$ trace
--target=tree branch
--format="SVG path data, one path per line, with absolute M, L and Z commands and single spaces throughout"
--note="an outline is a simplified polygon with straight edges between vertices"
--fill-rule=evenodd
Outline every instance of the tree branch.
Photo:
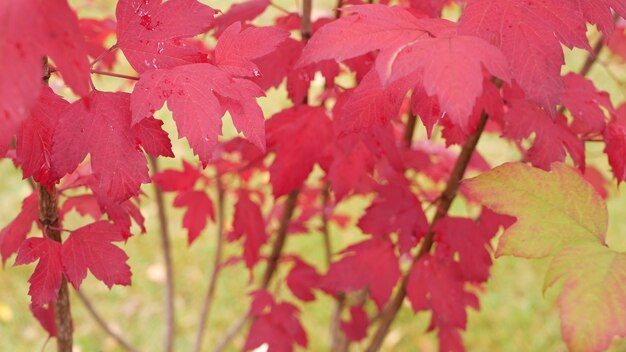
M 276 271 L 281 254 L 285 244 L 288 231 L 289 224 L 294 213 L 297 203 L 297 201 L 300 190 L 298 189 L 291 192 L 285 202 L 284 208 L 277 235 L 273 245 L 271 253 L 268 259 L 266 269 L 264 273 L 261 285 L 262 289 L 267 289 L 272 278 Z
M 209 285 L 205 297 L 201 311 L 199 324 L 196 336 L 194 351 L 198 352 L 202 351 L 202 344 L 207 321 L 208 321 L 210 314 L 210 309 L 214 300 L 214 294 L 217 284 L 218 278 L 220 271 L 220 265 L 222 258 L 224 235 L 223 231 L 224 227 L 224 190 L 222 182 L 222 176 L 218 173 L 216 179 L 217 197 L 218 195 L 217 204 L 218 211 L 217 218 L 217 238 L 216 253 L 214 258 L 213 269 L 209 281 Z
M 125 339 L 120 335 L 111 329 L 110 327 L 98 313 L 89 299 L 85 296 L 83 292 L 79 290 L 75 290 L 79 299 L 83 304 L 86 308 L 89 313 L 99 326 L 121 346 L 124 350 L 132 352 L 138 352 L 139 350 L 132 345 Z
M 431 249 L 434 242 L 434 227 L 438 221 L 446 215 L 457 193 L 461 181 L 482 134 L 488 118 L 487 114 L 483 112 L 476 131 L 467 139 L 456 161 L 445 189 L 442 193 L 440 199 L 435 215 L 431 222 L 429 230 L 423 241 L 419 251 L 415 256 L 411 267 Z M 379 325 L 370 344 L 366 350 L 368 352 L 374 352 L 379 350 L 406 296 L 406 291 L 409 275 L 411 270 L 409 269 L 403 276 L 398 290 L 390 302 L 384 309 L 381 316 Z
M 171 252 L 171 247 L 169 239 L 169 233 L 168 222 L 162 192 L 159 186 L 155 182 L 154 187 L 155 197 L 158 209 L 158 217 L 160 228 L 160 236 L 165 268 L 165 283 L 166 287 L 165 298 L 165 331 L 164 350 L 167 352 L 172 352 L 174 341 L 175 319 L 174 290 L 173 273 L 173 268 Z M 151 165 L 153 175 L 158 172 L 159 168 L 157 159 L 148 154 L 148 159 Z
M 68 286 L 65 276 L 63 274 L 60 288 L 54 306 L 55 323 L 57 334 L 57 350 L 60 352 L 71 352 L 73 348 L 73 326 L 70 305 Z M 40 184 L 36 184 L 39 197 L 39 201 L 38 208 L 40 221 L 43 227 L 43 236 L 59 243 L 63 243 L 60 230 L 56 188 L 54 185 L 49 189 Z M 50 69 L 48 65 L 48 59 L 44 56 L 42 60 L 43 75 L 42 76 L 42 84 L 48 85 L 50 74 Z

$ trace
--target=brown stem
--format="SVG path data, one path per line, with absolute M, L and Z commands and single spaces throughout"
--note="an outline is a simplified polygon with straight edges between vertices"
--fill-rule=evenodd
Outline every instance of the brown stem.
M 96 58 L 94 60 L 90 65 L 90 68 L 92 68 L 105 57 L 114 51 L 118 46 L 118 44 L 116 43 L 102 53 Z
M 158 217 L 160 228 L 160 237 L 162 250 L 164 259 L 165 271 L 165 283 L 166 287 L 165 298 L 165 333 L 164 350 L 167 352 L 173 352 L 175 325 L 174 285 L 173 278 L 173 266 L 171 252 L 171 247 L 169 239 L 169 230 L 167 217 L 163 197 L 162 190 L 155 182 L 154 187 L 155 197 L 158 209 Z M 148 159 L 151 165 L 153 175 L 159 171 L 158 161 L 152 156 L 148 155 Z
M 219 173 L 216 178 L 217 197 L 217 243 L 212 272 L 209 280 L 209 284 L 202 307 L 200 316 L 200 320 L 196 336 L 194 351 L 198 352 L 202 351 L 202 346 L 204 334 L 206 328 L 206 324 L 210 315 L 210 309 L 214 300 L 214 294 L 217 284 L 218 278 L 220 271 L 220 265 L 222 258 L 223 245 L 224 211 L 224 190 L 222 182 L 222 177 Z
M 232 325 L 224 334 L 221 340 L 217 344 L 213 352 L 222 352 L 240 331 L 244 328 L 250 317 L 247 312 L 236 320 L 235 324 Z
M 312 32 L 312 24 L 311 20 L 312 6 L 312 0 L 304 0 L 303 3 L 301 22 L 301 33 L 303 41 L 308 41 L 310 39 Z
M 346 305 L 346 301 L 347 299 L 345 293 L 339 292 L 336 297 L 334 310 L 331 319 L 330 330 L 331 328 L 331 352 L 340 352 L 345 350 L 349 347 L 349 342 L 341 330 L 340 325 L 341 315 Z
M 125 339 L 120 335 L 111 329 L 111 328 L 104 320 L 95 309 L 93 305 L 87 297 L 79 290 L 75 290 L 77 295 L 92 317 L 100 327 L 120 345 L 124 350 L 132 352 L 138 352 L 139 350 L 131 344 Z
M 413 265 L 426 254 L 430 251 L 434 242 L 434 227 L 438 221 L 446 215 L 457 193 L 461 181 L 482 134 L 488 118 L 487 114 L 483 113 L 479 122 L 477 129 L 468 139 L 465 143 L 451 173 L 446 187 L 442 193 L 440 199 L 435 215 L 431 222 L 429 230 L 423 241 L 419 251 L 415 256 L 412 265 Z M 379 325 L 366 351 L 373 352 L 379 350 L 405 298 L 409 275 L 411 270 L 409 269 L 403 276 L 398 290 L 392 300 L 384 309 L 381 316 Z
M 73 347 L 73 328 L 69 298 L 68 285 L 64 276 L 54 305 L 55 321 L 57 336 L 57 346 L 59 352 L 71 352 Z M 44 229 L 44 235 L 53 240 L 60 243 L 62 242 L 61 233 L 58 229 L 59 227 L 59 218 L 55 187 L 49 190 L 44 185 L 38 185 L 39 197 L 39 217 Z
M 325 255 L 325 259 L 327 267 L 329 269 L 332 257 L 332 247 L 330 238 L 329 223 L 328 215 L 326 212 L 330 199 L 330 185 L 328 182 L 324 187 L 322 197 L 322 207 L 321 211 L 322 223 L 322 232 L 324 244 Z
M 415 128 L 417 124 L 417 115 L 412 113 L 408 115 L 408 118 L 407 123 L 404 132 L 403 141 L 405 142 L 405 146 L 410 149 L 415 132 Z
M 60 352 L 71 352 L 73 348 L 73 326 L 70 305 L 68 285 L 65 276 L 63 276 L 61 284 L 56 301 L 54 303 L 55 324 L 57 333 L 56 337 L 57 341 L 57 350 Z M 59 222 L 59 218 L 56 188 L 54 185 L 49 189 L 42 185 L 37 184 L 37 188 L 39 195 L 39 218 L 43 228 L 43 235 L 54 241 L 61 243 L 62 241 Z M 42 59 L 42 67 L 43 71 L 42 78 L 42 84 L 47 85 L 50 77 L 50 68 L 48 64 L 48 59 L 44 56 Z
M 297 203 L 297 201 L 300 190 L 298 189 L 291 192 L 285 202 L 282 216 L 276 238 L 273 245 L 271 253 L 267 261 L 267 265 L 263 277 L 261 285 L 262 289 L 267 289 L 272 278 L 276 270 L 286 241 L 289 224 L 294 213 Z

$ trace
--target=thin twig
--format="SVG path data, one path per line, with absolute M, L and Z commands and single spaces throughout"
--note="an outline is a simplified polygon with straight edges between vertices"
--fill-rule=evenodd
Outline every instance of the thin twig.
M 194 351 L 198 352 L 202 351 L 202 344 L 207 322 L 209 318 L 211 305 L 214 300 L 214 293 L 217 286 L 218 278 L 220 271 L 220 265 L 222 258 L 224 235 L 223 231 L 224 227 L 224 190 L 222 182 L 222 176 L 218 173 L 216 177 L 217 199 L 217 238 L 216 253 L 214 258 L 213 269 L 209 280 L 209 284 L 201 310 L 199 325 L 197 330 Z
M 267 289 L 271 280 L 273 277 L 277 268 L 286 240 L 288 232 L 289 224 L 293 216 L 297 203 L 297 201 L 300 190 L 296 189 L 289 194 L 285 202 L 282 216 L 276 238 L 273 245 L 271 253 L 267 261 L 267 265 L 263 277 L 261 285 L 261 289 Z
M 419 251 L 415 256 L 411 267 L 421 259 L 424 255 L 430 251 L 434 242 L 434 227 L 438 221 L 446 215 L 457 193 L 461 181 L 478 142 L 484 130 L 488 117 L 487 113 L 483 113 L 476 131 L 467 139 L 455 164 L 445 189 L 442 193 L 435 215 L 431 222 L 429 230 L 423 241 Z M 410 268 L 403 276 L 398 291 L 382 312 L 379 325 L 366 351 L 373 352 L 379 350 L 405 298 L 409 275 L 411 271 Z
M 300 190 L 298 189 L 289 194 L 286 200 L 276 237 L 273 244 L 270 256 L 268 258 L 262 281 L 260 285 L 262 289 L 267 289 L 271 280 L 277 269 L 280 257 L 285 244 L 288 231 L 288 227 L 296 207 L 298 197 Z M 255 316 L 250 316 L 246 313 L 233 325 L 229 328 L 227 332 L 218 344 L 214 351 L 219 352 L 223 351 L 234 338 L 245 326 L 248 320 L 254 320 Z
M 102 53 L 90 64 L 90 68 L 92 68 L 100 61 L 109 54 L 113 52 L 118 47 L 117 43 L 110 47 Z
M 293 12 L 291 12 L 283 7 L 279 5 L 272 1 L 268 4 L 273 7 L 282 12 L 288 15 L 289 15 Z
M 169 234 L 168 222 L 161 188 L 155 182 L 154 187 L 155 197 L 158 209 L 158 216 L 160 228 L 160 236 L 165 268 L 165 283 L 166 287 L 165 298 L 165 331 L 164 350 L 167 352 L 173 352 L 175 325 L 174 283 L 173 280 L 173 267 Z M 153 174 L 158 172 L 159 168 L 157 159 L 150 155 L 147 156 L 151 166 Z
M 95 309 L 93 305 L 87 297 L 79 290 L 75 290 L 78 297 L 92 317 L 100 327 L 120 345 L 124 350 L 132 352 L 138 352 L 139 350 L 132 345 L 124 338 L 112 329 L 104 320 Z
M 413 137 L 415 132 L 415 128 L 417 123 L 417 115 L 413 113 L 410 113 L 408 117 L 407 123 L 404 132 L 403 140 L 405 143 L 406 148 L 410 148 L 412 144 Z
M 329 221 L 328 217 L 327 210 L 330 200 L 330 183 L 326 183 L 322 192 L 322 204 L 321 208 L 322 228 L 322 233 L 324 245 L 325 255 L 326 264 L 329 269 L 332 257 L 332 246 L 330 238 Z
M 131 76 L 122 74 L 115 73 L 102 71 L 94 69 L 91 69 L 90 73 L 95 74 L 108 76 L 125 79 L 138 81 L 140 78 L 135 76 Z
M 236 320 L 235 324 L 232 325 L 224 334 L 222 338 L 215 347 L 214 352 L 220 352 L 224 351 L 227 346 L 244 327 L 248 321 L 249 317 L 247 312 Z

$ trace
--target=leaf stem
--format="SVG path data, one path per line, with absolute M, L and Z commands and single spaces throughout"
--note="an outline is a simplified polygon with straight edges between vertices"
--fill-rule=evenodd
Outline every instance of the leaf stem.
M 138 81 L 140 79 L 139 77 L 121 74 L 109 72 L 102 71 L 100 70 L 92 69 L 89 71 L 93 74 L 103 75 L 108 76 L 125 79 Z
M 160 236 L 165 268 L 165 283 L 166 287 L 165 298 L 165 331 L 164 350 L 167 352 L 172 352 L 174 341 L 175 319 L 174 288 L 173 275 L 173 267 L 171 251 L 171 245 L 169 239 L 169 230 L 167 217 L 161 188 L 155 183 L 154 186 L 155 197 L 158 209 L 158 217 L 160 228 Z M 151 165 L 153 175 L 158 172 L 159 168 L 157 159 L 148 154 L 148 159 Z
M 116 43 L 110 47 L 102 53 L 90 64 L 90 68 L 92 68 L 105 57 L 109 54 L 113 52 L 114 50 L 118 48 L 118 44 Z
M 224 189 L 222 181 L 222 176 L 218 173 L 216 178 L 217 198 L 217 236 L 216 253 L 214 258 L 213 269 L 209 281 L 208 287 L 202 307 L 200 316 L 200 320 L 196 335 L 194 350 L 196 352 L 202 351 L 202 344 L 207 321 L 208 321 L 210 314 L 210 309 L 214 300 L 214 295 L 217 284 L 219 273 L 221 272 L 220 265 L 222 258 L 224 235 Z

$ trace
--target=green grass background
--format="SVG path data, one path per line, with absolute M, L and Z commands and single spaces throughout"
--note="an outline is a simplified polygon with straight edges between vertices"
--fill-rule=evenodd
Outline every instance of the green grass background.
M 506 257 L 497 259 L 491 271 L 492 276 L 480 297 L 481 311 L 470 311 L 468 326 L 464 338 L 468 351 L 505 351 L 554 352 L 567 350 L 561 339 L 554 292 L 542 293 L 541 289 L 547 260 L 530 261 Z M 146 219 L 147 234 L 133 236 L 123 247 L 130 257 L 129 263 L 134 273 L 132 286 L 107 288 L 89 275 L 82 288 L 104 318 L 118 331 L 143 351 L 161 350 L 163 326 L 164 272 L 158 236 L 155 204 L 149 197 L 142 197 L 142 211 Z M 211 223 L 192 247 L 187 246 L 186 232 L 180 227 L 182 212 L 169 206 L 168 210 L 174 257 L 176 293 L 176 351 L 190 351 L 195 335 L 199 311 L 205 292 L 215 250 L 215 225 Z M 12 258 L 0 273 L 0 351 L 38 351 L 43 349 L 47 336 L 29 312 L 28 279 L 34 266 L 13 267 Z M 249 301 L 246 295 L 254 285 L 250 285 L 247 271 L 240 264 L 226 268 L 222 273 L 206 334 L 205 348 L 208 352 L 225 330 L 247 309 Z M 435 334 L 425 332 L 429 317 L 425 312 L 415 316 L 407 306 L 398 317 L 384 345 L 384 351 L 437 351 Z M 316 301 L 305 305 L 293 299 L 280 279 L 273 288 L 280 296 L 299 305 L 309 338 L 309 351 L 326 351 L 329 346 L 329 322 L 334 300 L 318 292 Z M 96 325 L 80 302 L 73 296 L 72 305 L 75 327 L 76 351 L 120 351 L 120 347 Z M 0 225 L 4 226 L 18 213 L 21 201 L 31 190 L 10 161 L 0 161 L 0 199 L 2 203 Z M 610 222 L 609 241 L 614 248 L 626 249 L 626 198 L 613 181 L 609 200 Z M 616 104 L 624 100 L 623 87 L 616 83 L 615 76 L 623 76 L 623 66 L 616 64 L 598 64 L 590 73 L 600 88 L 611 92 Z M 322 239 L 319 233 L 289 237 L 286 252 L 302 254 L 309 262 L 322 263 Z M 479 149 L 493 165 L 518 158 L 512 147 L 497 136 L 487 136 L 479 143 Z M 71 1 L 84 17 L 112 15 L 112 1 L 94 1 L 83 7 L 84 1 Z M 287 106 L 284 89 L 271 91 L 261 102 L 267 116 Z M 346 230 L 331 228 L 335 248 L 340 248 L 358 237 L 353 225 Z M 588 149 L 590 164 L 597 165 L 610 178 L 608 165 L 599 144 Z M 580 51 L 566 51 L 568 64 L 563 71 L 578 68 L 586 54 Z M 120 80 L 95 76 L 95 85 L 102 90 L 120 89 Z M 365 200 L 354 200 L 340 210 L 357 216 L 367 204 Z M 323 15 L 331 10 L 335 2 L 315 0 L 315 15 Z M 170 114 L 165 110 L 160 113 L 174 140 L 176 135 Z M 187 143 L 178 140 L 175 144 L 176 155 L 189 157 Z M 63 227 L 74 228 L 85 223 L 74 213 Z M 467 214 L 464 201 L 456 201 L 452 211 L 456 214 Z M 240 244 L 228 244 L 225 256 L 238 255 Z M 205 1 L 212 6 L 225 10 L 232 1 Z M 261 23 L 266 22 L 278 13 L 271 8 L 262 16 Z M 230 349 L 237 352 L 245 339 L 241 334 Z M 132 74 L 132 70 L 122 62 L 114 71 Z M 295 1 L 278 1 L 284 8 L 297 9 Z M 616 341 L 611 351 L 626 351 L 626 344 Z M 180 162 L 169 160 L 161 164 L 178 167 Z M 44 351 L 55 351 L 54 342 L 49 342 Z M 152 195 L 152 187 L 144 186 L 144 193 Z M 362 351 L 363 346 L 355 343 L 353 351 Z M 172 196 L 166 194 L 166 204 L 171 205 Z M 233 131 L 227 122 L 224 131 Z M 604 62 L 608 57 L 605 53 L 599 61 Z M 279 272 L 279 278 L 285 275 L 284 270 Z M 421 125 L 419 135 L 424 135 Z

